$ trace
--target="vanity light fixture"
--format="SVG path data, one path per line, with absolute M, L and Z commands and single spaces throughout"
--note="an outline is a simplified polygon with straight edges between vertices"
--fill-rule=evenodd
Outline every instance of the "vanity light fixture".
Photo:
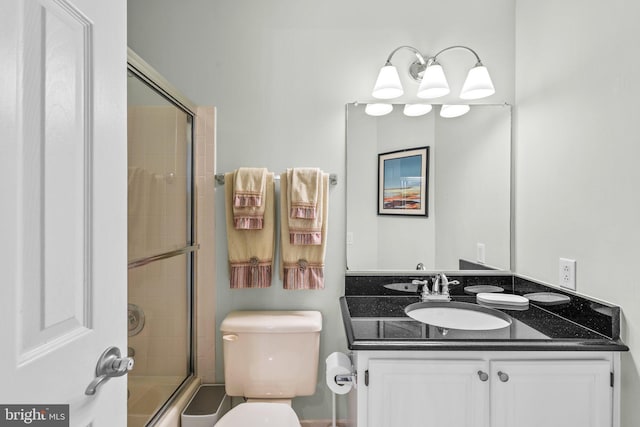
M 463 49 L 472 53 L 476 59 L 476 64 L 469 72 L 461 90 L 460 98 L 467 100 L 479 99 L 495 94 L 495 89 L 487 69 L 482 63 L 478 54 L 471 48 L 460 45 L 455 45 L 443 49 L 431 57 L 422 54 L 412 46 L 400 46 L 392 51 L 380 71 L 371 96 L 380 99 L 391 99 L 399 97 L 404 93 L 397 70 L 391 62 L 392 57 L 401 49 L 408 49 L 416 56 L 416 60 L 409 65 L 409 74 L 416 81 L 420 82 L 417 97 L 425 99 L 430 99 L 447 95 L 450 91 L 448 83 L 442 67 L 438 61 L 438 57 L 444 52 L 454 49 Z
M 390 113 L 393 109 L 393 105 L 385 103 L 371 103 L 366 105 L 365 109 L 365 113 L 371 116 L 383 116 Z
M 428 104 L 405 104 L 403 112 L 406 116 L 412 117 L 416 117 L 424 115 L 428 113 L 432 110 L 432 105 Z
M 465 114 L 470 110 L 470 106 L 466 104 L 459 104 L 455 105 L 447 104 L 441 105 L 440 116 L 444 118 L 453 118 L 461 116 Z

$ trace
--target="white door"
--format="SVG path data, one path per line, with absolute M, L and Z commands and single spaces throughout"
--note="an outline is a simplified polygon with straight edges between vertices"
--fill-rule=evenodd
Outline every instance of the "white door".
M 488 427 L 489 386 L 487 363 L 482 360 L 414 360 L 370 359 L 369 364 L 367 427 Z
M 126 175 L 126 0 L 0 0 L 0 406 L 18 404 L 23 408 L 22 414 L 6 408 L 0 411 L 0 425 L 8 417 L 30 417 L 30 406 L 70 405 L 69 426 L 126 426 L 126 377 L 114 378 L 103 384 L 93 396 L 85 395 L 85 389 L 94 378 L 97 359 L 108 346 L 116 346 L 126 353 Z M 37 407 L 38 416 L 56 416 L 58 410 Z
M 605 360 L 546 360 L 544 361 L 499 361 L 491 362 L 491 407 L 492 427 L 607 427 L 612 425 L 612 388 L 610 384 L 610 362 Z

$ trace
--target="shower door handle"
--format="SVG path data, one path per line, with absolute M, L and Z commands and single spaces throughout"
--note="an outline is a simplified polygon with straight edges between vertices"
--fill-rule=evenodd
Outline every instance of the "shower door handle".
M 85 395 L 94 395 L 99 386 L 111 378 L 125 375 L 133 368 L 134 362 L 133 358 L 127 357 L 121 357 L 121 351 L 116 347 L 110 347 L 106 350 L 105 350 L 98 360 L 96 367 L 96 377 L 89 385 L 85 391 Z

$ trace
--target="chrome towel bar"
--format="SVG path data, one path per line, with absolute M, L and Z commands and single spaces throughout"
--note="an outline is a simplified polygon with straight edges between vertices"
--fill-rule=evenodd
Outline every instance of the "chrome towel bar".
M 225 174 L 223 173 L 219 173 L 215 175 L 215 177 L 216 182 L 220 185 L 224 185 L 225 181 Z M 337 174 L 333 173 L 332 173 L 330 174 L 329 175 L 329 184 L 332 185 L 337 185 L 338 181 L 338 179 Z M 275 182 L 280 180 L 280 176 L 275 174 L 274 178 Z

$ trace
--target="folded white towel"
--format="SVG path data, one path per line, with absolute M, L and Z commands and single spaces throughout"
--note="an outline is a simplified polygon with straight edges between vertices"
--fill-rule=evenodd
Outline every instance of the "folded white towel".
M 234 222 L 234 228 L 241 230 L 254 230 L 263 228 L 263 223 L 265 207 L 265 195 L 267 168 L 239 168 L 233 174 L 233 199 L 232 203 Z
M 323 191 L 318 191 L 316 197 L 316 201 L 318 209 L 313 208 L 313 216 L 309 217 L 296 217 L 291 214 L 287 220 L 289 232 L 289 240 L 292 245 L 318 245 L 322 244 L 322 234 L 323 218 L 322 205 L 324 201 L 324 196 Z M 281 179 L 281 194 L 286 195 L 286 211 L 292 212 L 297 209 L 293 205 L 293 193 L 291 189 L 294 180 L 295 170 L 289 168 L 286 173 L 286 191 L 283 190 Z M 318 181 L 319 185 L 323 186 L 322 175 L 320 171 L 321 177 Z
M 291 171 L 289 186 L 290 198 L 290 205 L 289 214 L 291 218 L 297 218 L 312 219 L 316 217 L 318 210 L 318 199 L 321 186 L 321 182 L 322 172 L 317 168 L 293 168 Z
M 235 171 L 233 187 L 233 207 L 262 206 L 265 189 L 267 168 L 253 168 L 241 167 Z

